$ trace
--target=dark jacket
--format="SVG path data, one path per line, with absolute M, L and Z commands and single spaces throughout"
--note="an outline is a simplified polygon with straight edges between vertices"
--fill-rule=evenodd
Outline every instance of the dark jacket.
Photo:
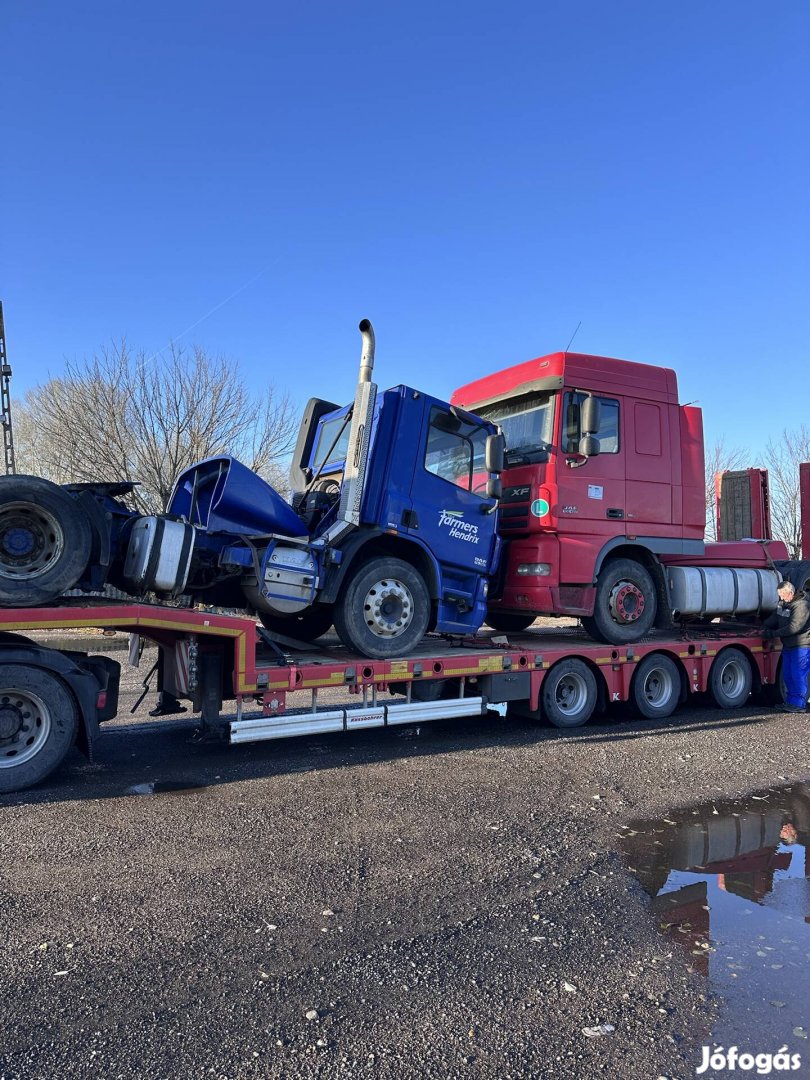
M 810 647 L 810 601 L 804 591 L 795 593 L 793 600 L 787 603 L 780 601 L 775 612 L 770 615 L 763 623 L 764 637 L 780 637 L 784 648 Z

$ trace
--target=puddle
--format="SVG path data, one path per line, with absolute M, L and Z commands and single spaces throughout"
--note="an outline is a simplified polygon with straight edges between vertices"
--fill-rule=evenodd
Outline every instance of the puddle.
M 681 950 L 689 967 L 708 978 L 709 988 L 727 1001 L 712 1035 L 712 1043 L 774 1053 L 784 1043 L 810 1061 L 810 857 L 810 783 L 785 788 L 770 789 L 737 802 L 715 801 L 658 821 L 635 822 L 625 828 L 621 845 L 631 870 L 651 898 L 651 910 L 663 933 Z
M 137 784 L 127 789 L 125 795 L 147 796 L 158 794 L 179 794 L 202 790 L 210 786 L 206 784 L 196 784 L 183 781 L 155 781 Z

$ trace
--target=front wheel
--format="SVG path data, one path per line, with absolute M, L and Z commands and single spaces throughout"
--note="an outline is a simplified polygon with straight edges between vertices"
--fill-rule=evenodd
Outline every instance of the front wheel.
M 25 665 L 10 664 L 0 666 L 0 792 L 4 793 L 21 790 L 35 784 L 46 777 L 61 764 L 75 740 L 78 722 L 77 709 L 73 697 L 61 679 L 47 671 Z
M 642 564 L 632 559 L 615 559 L 604 564 L 597 578 L 596 595 L 593 617 L 582 618 L 582 624 L 591 637 L 602 642 L 622 645 L 637 641 L 647 635 L 653 627 L 657 610 L 657 596 L 652 576 Z
M 335 628 L 345 646 L 370 658 L 383 659 L 407 654 L 417 645 L 426 632 L 430 615 L 430 598 L 427 586 L 420 572 L 402 560 L 389 557 L 376 557 L 350 571 L 333 610 Z

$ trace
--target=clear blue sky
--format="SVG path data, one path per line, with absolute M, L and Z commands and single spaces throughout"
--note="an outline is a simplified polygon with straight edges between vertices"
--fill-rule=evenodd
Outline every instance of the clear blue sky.
M 806 420 L 810 369 L 810 5 L 804 0 L 679 2 L 387 2 L 105 2 L 7 0 L 3 12 L 0 298 L 4 300 L 14 396 L 115 337 L 155 352 L 196 324 L 181 340 L 238 358 L 254 387 L 272 379 L 301 403 L 313 393 L 342 402 L 351 397 L 359 353 L 358 319 L 370 316 L 378 334 L 377 379 L 383 385 L 407 382 L 442 395 L 485 372 L 565 347 L 579 321 L 576 349 L 676 367 L 683 400 L 700 399 L 710 440 L 725 432 L 729 444 L 761 446 L 767 435 Z M 778 410 L 773 398 L 781 386 L 802 389 L 796 409 Z

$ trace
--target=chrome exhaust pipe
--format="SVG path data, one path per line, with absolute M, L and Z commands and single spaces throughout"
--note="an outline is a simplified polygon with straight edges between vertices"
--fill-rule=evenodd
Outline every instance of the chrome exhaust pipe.
M 359 383 L 366 383 L 371 382 L 371 378 L 374 361 L 375 349 L 375 337 L 373 327 L 369 319 L 363 319 L 359 324 L 359 329 L 361 333 L 363 342 L 362 349 L 359 373 Z

